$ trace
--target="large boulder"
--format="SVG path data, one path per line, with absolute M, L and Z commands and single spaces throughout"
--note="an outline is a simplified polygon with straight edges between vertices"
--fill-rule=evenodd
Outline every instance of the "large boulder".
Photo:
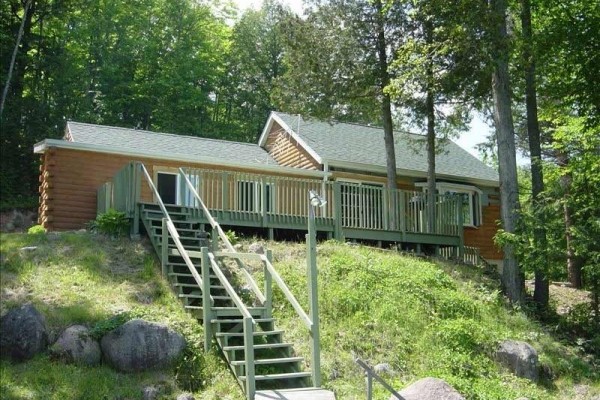
M 51 346 L 50 351 L 56 357 L 63 359 L 68 362 L 84 365 L 99 365 L 101 358 L 101 352 L 99 343 L 91 337 L 87 327 L 79 325 L 75 325 L 68 328 L 60 335 L 55 344 Z
M 528 343 L 520 341 L 507 340 L 502 342 L 496 352 L 496 357 L 500 363 L 507 367 L 510 371 L 516 375 L 533 381 L 537 381 L 539 376 L 538 369 L 538 355 L 535 349 Z
M 19 308 L 13 309 L 3 316 L 0 321 L 0 355 L 15 361 L 23 361 L 31 358 L 46 349 L 48 342 L 48 336 L 44 318 L 33 305 L 28 304 Z
M 164 368 L 168 366 L 179 357 L 186 344 L 183 336 L 163 325 L 138 319 L 133 319 L 105 335 L 101 340 L 101 347 L 104 358 L 108 364 L 120 371 L 127 372 L 133 372 Z
M 466 400 L 463 396 L 447 383 L 439 378 L 427 377 L 417 381 L 400 391 L 398 392 L 404 400 Z M 392 395 L 389 400 L 397 400 L 396 396 Z

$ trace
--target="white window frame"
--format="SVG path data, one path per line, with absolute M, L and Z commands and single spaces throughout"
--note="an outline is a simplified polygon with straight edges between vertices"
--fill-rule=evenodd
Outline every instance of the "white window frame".
M 191 191 L 189 189 L 179 172 L 176 172 L 169 168 L 170 169 L 159 169 L 155 171 L 155 177 L 154 181 L 155 185 L 158 185 L 158 178 L 159 174 L 170 175 L 176 175 L 175 190 L 175 205 L 190 207 L 199 207 L 198 201 Z M 197 174 L 188 176 L 193 186 L 194 185 L 197 191 L 199 191 L 200 182 L 200 178 Z M 183 198 L 182 197 L 182 188 L 184 189 Z
M 474 186 L 468 185 L 444 182 L 436 182 L 436 189 L 438 194 L 455 193 L 467 194 L 469 202 L 469 213 L 471 220 L 471 222 L 463 221 L 463 226 L 470 227 L 476 227 L 482 225 L 482 208 L 481 201 L 483 192 L 478 188 Z M 427 182 L 420 182 L 415 184 L 416 187 L 421 187 L 423 192 L 427 193 Z M 472 221 L 474 216 L 477 211 L 477 216 L 476 221 Z M 477 194 L 479 201 L 476 201 L 475 197 Z M 478 206 L 476 211 L 475 209 L 476 205 Z

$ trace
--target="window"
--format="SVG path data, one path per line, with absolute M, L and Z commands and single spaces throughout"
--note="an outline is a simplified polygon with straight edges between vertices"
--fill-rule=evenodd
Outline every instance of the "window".
M 261 212 L 263 209 L 263 198 L 262 193 L 263 183 L 258 181 L 237 181 L 237 211 L 256 212 Z M 266 212 L 270 212 L 274 211 L 274 192 L 273 183 L 266 183 L 264 185 L 266 192 L 264 209 Z
M 481 191 L 477 188 L 473 186 L 441 182 L 437 182 L 436 186 L 438 194 L 459 195 L 462 201 L 462 208 L 463 226 L 477 226 L 481 225 Z M 421 186 L 425 193 L 427 190 L 426 183 L 419 183 L 415 186 Z

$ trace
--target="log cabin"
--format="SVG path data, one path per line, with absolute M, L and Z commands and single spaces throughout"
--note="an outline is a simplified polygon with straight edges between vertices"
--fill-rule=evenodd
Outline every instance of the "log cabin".
M 478 257 L 497 264 L 503 256 L 493 243 L 499 217 L 499 182 L 498 173 L 449 139 L 440 144 L 441 150 L 436 156 L 436 208 L 434 224 L 429 223 L 426 206 L 427 190 L 427 159 L 423 136 L 404 132 L 395 132 L 397 189 L 386 188 L 386 163 L 383 130 L 378 127 L 336 122 L 328 122 L 272 111 L 257 143 L 245 143 L 74 122 L 67 123 L 63 140 L 47 139 L 35 144 L 34 151 L 41 156 L 39 222 L 48 230 L 80 229 L 99 214 L 111 209 L 125 212 L 132 221 L 133 235 L 144 229 L 143 210 L 160 201 L 176 213 L 184 214 L 204 226 L 207 221 L 198 203 L 199 198 L 219 223 L 234 230 L 246 227 L 261 229 L 272 238 L 276 232 L 287 230 L 306 231 L 309 206 L 308 191 L 318 192 L 328 202 L 316 211 L 316 228 L 320 235 L 341 240 L 360 240 L 394 244 L 402 248 L 451 256 L 474 262 Z

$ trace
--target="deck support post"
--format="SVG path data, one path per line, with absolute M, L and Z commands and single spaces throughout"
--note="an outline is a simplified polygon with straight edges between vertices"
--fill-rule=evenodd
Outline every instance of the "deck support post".
M 163 278 L 166 278 L 168 273 L 167 269 L 168 259 L 168 236 L 167 219 L 163 217 L 161 228 L 161 269 Z
M 211 251 L 215 252 L 219 250 L 218 242 L 219 240 L 218 229 L 217 231 L 216 227 L 213 227 L 211 231 Z
M 458 254 L 460 262 L 464 262 L 464 237 L 463 216 L 462 203 L 462 199 L 460 195 L 456 195 L 457 209 L 457 227 L 459 239 Z
M 265 278 L 264 286 L 265 300 L 264 305 L 266 312 L 266 318 L 272 318 L 272 300 L 273 296 L 272 285 L 272 276 L 270 272 L 267 267 L 267 263 L 264 263 L 264 280 Z M 267 248 L 266 253 L 266 258 L 272 265 L 273 261 L 272 250 Z
M 344 241 L 342 230 L 342 214 L 341 187 L 341 183 L 337 181 L 333 183 L 333 205 L 334 229 L 334 238 L 339 241 Z
M 246 392 L 246 396 L 248 400 L 254 400 L 256 388 L 255 381 L 254 351 L 253 319 L 245 317 L 243 319 L 244 347 L 245 352 Z
M 318 305 L 318 290 L 317 279 L 318 273 L 316 259 L 316 231 L 314 213 L 314 207 L 309 204 L 309 209 L 308 234 L 306 235 L 307 247 L 307 268 L 309 296 L 309 313 L 311 321 L 311 343 L 312 367 L 311 367 L 313 386 L 317 388 L 321 386 L 320 355 L 320 333 Z
M 204 349 L 206 353 L 211 349 L 212 341 L 212 312 L 210 298 L 210 262 L 208 254 L 208 247 L 201 247 L 201 265 L 202 287 L 202 304 L 204 339 Z
M 268 240 L 273 241 L 274 239 L 274 228 L 268 228 Z
M 133 217 L 132 232 L 131 230 L 132 237 L 139 237 L 140 230 L 139 228 L 140 216 L 139 203 L 141 199 L 141 175 L 139 172 L 139 167 L 138 163 L 133 162 L 132 165 L 132 178 L 133 182 L 132 197 Z

